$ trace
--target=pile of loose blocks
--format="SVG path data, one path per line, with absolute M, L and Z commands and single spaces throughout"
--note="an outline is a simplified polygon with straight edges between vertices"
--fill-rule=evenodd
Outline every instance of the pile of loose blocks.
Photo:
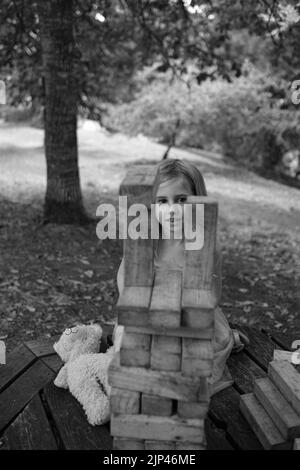
M 289 449 L 300 450 L 300 373 L 291 361 L 292 353 L 287 351 L 275 350 L 273 360 L 269 364 L 267 377 L 255 380 L 253 393 L 246 394 L 241 396 L 240 409 L 265 449 L 291 450 Z
M 207 197 L 193 197 L 187 201 L 193 205 L 204 204 L 204 247 L 198 250 L 185 250 L 185 264 L 183 270 L 162 271 L 154 268 L 154 239 L 124 239 L 124 261 L 125 265 L 124 288 L 117 303 L 118 324 L 123 326 L 123 334 L 119 350 L 109 367 L 109 382 L 112 388 L 111 397 L 111 430 L 115 450 L 132 450 L 204 450 L 206 445 L 204 422 L 209 407 L 210 395 L 209 379 L 212 375 L 213 363 L 212 339 L 214 330 L 214 310 L 219 300 L 220 290 L 220 280 L 215 273 L 215 256 L 218 204 Z M 121 185 L 120 194 L 127 195 L 129 203 L 143 202 L 149 207 L 154 176 L 152 168 L 138 167 L 131 170 Z

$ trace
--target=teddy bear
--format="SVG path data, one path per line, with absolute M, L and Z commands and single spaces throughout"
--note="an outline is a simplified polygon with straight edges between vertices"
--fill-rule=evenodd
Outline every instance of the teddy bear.
M 58 387 L 68 389 L 83 407 L 89 423 L 94 426 L 106 423 L 110 418 L 110 396 L 111 388 L 108 382 L 108 367 L 120 342 L 120 335 L 123 331 L 119 328 L 117 333 L 118 339 L 115 336 L 114 345 L 109 347 L 105 353 L 99 352 L 102 333 L 102 329 L 100 325 L 94 324 L 89 325 L 77 325 L 64 331 L 60 338 L 54 345 L 54 349 L 64 363 L 53 383 Z

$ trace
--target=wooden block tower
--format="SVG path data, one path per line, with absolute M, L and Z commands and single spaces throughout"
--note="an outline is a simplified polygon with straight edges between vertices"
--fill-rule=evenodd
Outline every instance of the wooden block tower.
M 154 271 L 153 239 L 124 240 L 124 255 L 125 271 L 124 288 L 117 303 L 118 324 L 125 327 L 119 351 L 111 363 L 109 371 L 109 382 L 112 387 L 111 404 L 111 430 L 115 449 L 189 450 L 205 450 L 204 420 L 208 411 L 210 396 L 208 380 L 212 373 L 213 363 L 212 339 L 214 331 L 214 310 L 219 301 L 220 289 L 214 271 L 218 206 L 216 202 L 207 197 L 191 197 L 188 201 L 193 207 L 200 203 L 204 205 L 204 246 L 197 250 L 185 250 L 185 262 L 183 271 Z M 120 194 L 128 196 L 128 204 L 142 202 L 150 207 L 154 175 L 153 168 L 133 167 L 121 185 Z

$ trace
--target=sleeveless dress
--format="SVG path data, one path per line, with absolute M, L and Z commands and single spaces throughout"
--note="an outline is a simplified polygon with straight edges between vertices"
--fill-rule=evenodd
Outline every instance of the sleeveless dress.
M 226 362 L 232 350 L 234 343 L 234 339 L 232 331 L 224 314 L 218 306 L 214 311 L 215 317 L 215 324 L 213 341 L 214 358 L 212 375 L 208 380 L 210 388 L 210 396 L 233 384 L 233 380 L 228 368 Z M 180 240 L 171 248 L 164 249 L 162 245 L 155 250 L 154 266 L 155 270 L 182 270 L 184 258 L 183 242 Z M 120 294 L 124 286 L 124 259 L 122 259 L 117 276 L 118 289 Z M 221 288 L 221 256 L 218 249 L 216 256 L 215 273 L 220 279 L 220 290 Z M 116 322 L 113 334 L 113 341 L 117 334 L 117 329 L 123 327 L 118 327 Z

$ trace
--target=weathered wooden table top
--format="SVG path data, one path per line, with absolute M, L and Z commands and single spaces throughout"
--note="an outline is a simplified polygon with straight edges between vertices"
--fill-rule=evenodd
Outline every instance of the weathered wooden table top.
M 109 430 L 109 424 L 95 427 L 89 425 L 81 406 L 67 390 L 58 388 L 52 383 L 62 363 L 52 347 L 57 337 L 40 341 L 30 341 L 23 344 L 7 355 L 7 365 L 0 365 L 0 450 L 33 449 L 111 450 L 112 442 Z M 209 450 L 234 449 L 252 450 L 263 449 L 239 410 L 239 395 L 253 391 L 252 381 L 257 378 L 266 376 L 268 364 L 272 359 L 274 349 L 290 349 L 293 340 L 298 339 L 284 334 L 266 332 L 238 325 L 239 329 L 248 335 L 250 343 L 242 352 L 230 355 L 228 365 L 234 379 L 234 385 L 216 394 L 211 401 L 209 415 L 206 421 L 206 432 Z

